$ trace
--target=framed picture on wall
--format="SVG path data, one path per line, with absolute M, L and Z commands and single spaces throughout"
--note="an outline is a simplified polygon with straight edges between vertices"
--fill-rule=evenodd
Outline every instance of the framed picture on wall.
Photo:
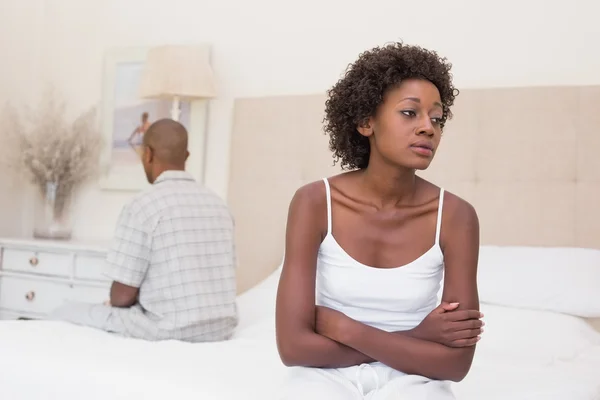
M 171 101 L 164 99 L 144 99 L 139 96 L 140 82 L 148 48 L 118 48 L 106 52 L 103 79 L 102 124 L 105 147 L 102 159 L 104 173 L 100 183 L 102 188 L 108 190 L 140 191 L 149 186 L 141 163 L 142 143 L 143 136 L 148 127 L 155 121 L 164 118 L 170 118 Z M 207 102 L 182 102 L 179 120 L 187 129 L 190 137 L 190 144 L 201 143 L 201 151 L 204 147 L 205 123 Z M 191 151 L 189 163 L 193 163 L 192 154 L 198 159 L 202 153 Z

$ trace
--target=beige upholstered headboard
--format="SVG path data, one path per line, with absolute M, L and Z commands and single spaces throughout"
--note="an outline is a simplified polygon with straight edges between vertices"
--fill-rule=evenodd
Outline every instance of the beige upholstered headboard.
M 600 100 L 600 87 L 547 87 L 462 90 L 453 109 L 454 118 L 447 124 L 438 153 L 430 169 L 420 174 L 471 202 L 477 209 L 480 219 L 482 244 L 600 247 L 600 135 L 597 131 L 600 126 L 600 114 L 596 111 Z M 285 225 L 289 202 L 296 189 L 303 184 L 336 173 L 328 147 L 328 137 L 323 134 L 322 125 L 325 94 L 239 99 L 235 103 L 234 124 L 232 134 L 230 180 L 228 200 L 236 221 L 239 262 L 239 292 L 243 292 L 262 280 L 279 265 L 283 254 Z

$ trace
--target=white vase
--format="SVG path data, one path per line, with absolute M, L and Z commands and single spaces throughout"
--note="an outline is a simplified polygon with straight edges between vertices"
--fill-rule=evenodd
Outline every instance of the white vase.
M 72 230 L 71 212 L 72 200 L 72 193 L 58 182 L 47 182 L 38 192 L 35 204 L 34 215 L 34 229 L 33 236 L 37 238 L 46 239 L 67 240 L 71 238 Z

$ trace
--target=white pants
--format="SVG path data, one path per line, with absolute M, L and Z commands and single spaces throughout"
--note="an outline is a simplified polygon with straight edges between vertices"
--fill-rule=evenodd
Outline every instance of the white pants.
M 115 317 L 112 307 L 101 304 L 92 304 L 80 302 L 66 302 L 51 312 L 48 319 L 69 322 L 78 325 L 90 327 L 113 333 L 122 334 L 125 332 L 125 328 L 119 319 Z
M 455 400 L 450 386 L 450 382 L 433 380 L 421 376 L 404 374 L 380 363 L 372 363 L 352 367 L 332 369 L 295 367 L 290 370 L 290 377 L 284 389 L 283 400 L 303 400 L 307 399 L 316 400 L 421 400 Z

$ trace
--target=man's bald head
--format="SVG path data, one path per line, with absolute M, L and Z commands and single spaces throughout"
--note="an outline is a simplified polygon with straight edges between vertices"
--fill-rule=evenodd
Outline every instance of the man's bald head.
M 144 144 L 152 150 L 157 162 L 166 165 L 184 167 L 188 154 L 188 134 L 186 128 L 178 122 L 171 119 L 161 119 L 150 125 L 143 137 Z

